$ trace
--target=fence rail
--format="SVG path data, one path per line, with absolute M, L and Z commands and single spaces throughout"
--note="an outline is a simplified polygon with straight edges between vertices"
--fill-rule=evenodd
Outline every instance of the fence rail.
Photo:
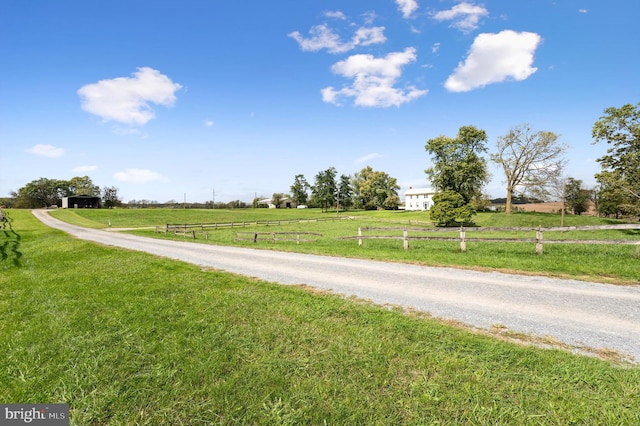
M 296 241 L 296 245 L 302 242 L 314 242 L 318 239 L 313 239 L 301 238 L 301 236 L 311 236 L 322 237 L 322 234 L 309 232 L 236 232 L 235 241 L 252 241 L 256 243 L 261 240 L 264 241 L 270 241 L 274 243 L 278 241 Z M 289 236 L 295 236 L 295 238 Z
M 405 251 L 409 248 L 409 240 L 459 241 L 461 251 L 466 251 L 466 242 L 513 242 L 536 243 L 536 253 L 543 254 L 543 244 L 613 244 L 640 245 L 640 238 L 636 240 L 592 240 L 544 239 L 544 232 L 590 231 L 605 230 L 640 230 L 640 224 L 621 224 L 618 225 L 580 226 L 558 227 L 481 227 L 468 228 L 460 227 L 459 232 L 459 237 L 441 237 L 420 235 L 414 236 L 409 236 L 409 232 L 424 233 L 457 232 L 450 228 L 435 228 L 431 229 L 423 228 L 389 227 L 358 227 L 358 236 L 340 237 L 338 239 L 358 239 L 358 245 L 362 247 L 364 239 L 389 239 L 402 240 Z M 505 231 L 528 232 L 536 231 L 536 238 L 467 238 L 467 232 L 507 232 Z M 369 231 L 403 231 L 402 236 L 396 235 L 362 235 Z

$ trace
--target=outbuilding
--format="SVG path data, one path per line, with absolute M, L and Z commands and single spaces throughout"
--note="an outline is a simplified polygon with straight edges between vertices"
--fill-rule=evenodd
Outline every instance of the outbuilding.
M 101 201 L 100 197 L 81 195 L 65 197 L 62 198 L 62 208 L 101 208 Z

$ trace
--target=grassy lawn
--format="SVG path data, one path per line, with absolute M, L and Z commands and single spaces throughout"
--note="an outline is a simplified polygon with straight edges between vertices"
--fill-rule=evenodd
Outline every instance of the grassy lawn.
M 239 424 L 291 425 L 306 424 L 640 424 L 640 369 L 557 351 L 519 346 L 443 324 L 427 317 L 383 308 L 303 288 L 282 286 L 218 272 L 204 271 L 195 266 L 73 239 L 43 226 L 28 211 L 11 211 L 12 225 L 0 233 L 0 400 L 6 403 L 64 402 L 71 406 L 71 424 Z
M 353 216 L 354 220 L 311 222 L 266 227 L 253 225 L 243 228 L 210 230 L 207 242 L 200 234 L 195 241 L 201 243 L 231 245 L 339 256 L 406 262 L 436 266 L 453 266 L 475 269 L 536 274 L 618 284 L 640 284 L 640 247 L 636 245 L 545 244 L 543 256 L 535 253 L 535 243 L 503 243 L 469 242 L 465 253 L 459 251 L 459 243 L 438 241 L 411 241 L 409 249 L 405 251 L 400 240 L 366 240 L 361 248 L 355 240 L 338 240 L 337 237 L 356 236 L 358 227 L 385 227 L 400 226 L 433 228 L 425 212 L 358 212 L 342 212 L 340 216 Z M 112 227 L 163 227 L 168 223 L 254 222 L 258 220 L 336 218 L 336 212 L 323 213 L 313 209 L 247 209 L 225 210 L 141 209 L 85 210 L 58 210 L 52 213 L 56 217 L 79 225 L 99 228 L 111 223 Z M 552 227 L 560 225 L 560 216 L 556 214 L 534 213 L 517 213 L 510 215 L 499 213 L 480 213 L 476 219 L 476 225 L 490 227 Z M 324 235 L 316 242 L 297 245 L 293 242 L 261 243 L 234 240 L 237 231 L 270 232 L 315 232 Z M 640 230 L 546 232 L 545 240 L 562 239 L 640 240 Z M 614 224 L 622 222 L 602 218 L 566 215 L 565 226 Z M 469 227 L 467 237 L 490 237 L 535 238 L 535 232 L 521 233 L 475 233 Z M 158 234 L 152 229 L 139 229 L 136 234 L 159 238 L 185 240 L 184 236 L 162 233 Z M 438 236 L 458 237 L 458 229 Z M 402 235 L 402 231 L 393 231 L 393 235 Z

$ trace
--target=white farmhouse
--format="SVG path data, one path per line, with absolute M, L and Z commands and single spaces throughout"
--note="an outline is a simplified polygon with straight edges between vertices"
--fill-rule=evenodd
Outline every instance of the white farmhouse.
M 437 192 L 431 188 L 415 188 L 410 187 L 405 193 L 405 210 L 410 211 L 425 211 L 430 209 L 433 205 L 433 201 L 432 197 Z

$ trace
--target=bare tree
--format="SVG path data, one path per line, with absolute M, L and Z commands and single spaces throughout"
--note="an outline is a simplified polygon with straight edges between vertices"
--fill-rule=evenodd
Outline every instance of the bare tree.
M 546 200 L 554 189 L 559 187 L 565 163 L 563 156 L 568 146 L 558 141 L 559 136 L 549 131 L 533 131 L 527 123 L 513 127 L 506 135 L 497 138 L 497 153 L 490 155 L 492 161 L 502 166 L 506 178 L 507 190 L 505 211 L 508 215 L 511 211 L 511 201 L 514 193 L 531 196 Z

